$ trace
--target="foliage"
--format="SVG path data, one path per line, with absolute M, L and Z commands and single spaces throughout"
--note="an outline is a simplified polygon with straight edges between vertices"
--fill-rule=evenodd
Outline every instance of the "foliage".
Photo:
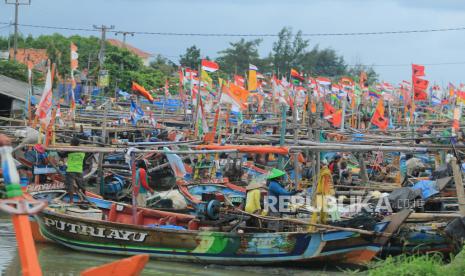
M 273 45 L 273 62 L 275 69 L 282 74 L 287 75 L 291 68 L 294 68 L 300 70 L 304 69 L 301 62 L 305 55 L 305 51 L 309 44 L 309 41 L 302 38 L 302 32 L 298 31 L 296 35 L 293 35 L 292 28 L 288 27 L 284 27 L 278 34 L 278 40 Z
M 465 252 L 463 249 L 462 252 L 456 256 L 450 264 L 445 265 L 443 261 L 442 255 L 438 254 L 418 255 L 409 256 L 405 255 L 394 257 L 389 257 L 385 260 L 378 262 L 371 266 L 370 270 L 368 271 L 368 275 L 373 276 L 396 276 L 435 275 L 465 275 Z
M 375 72 L 373 68 L 365 65 L 359 64 L 355 64 L 355 65 L 349 68 L 347 72 L 348 72 L 348 74 L 355 77 L 359 77 L 362 71 L 366 73 L 368 78 L 368 84 L 370 85 L 374 83 L 378 78 L 378 74 Z
M 28 81 L 28 79 L 27 66 L 23 64 L 12 61 L 4 60 L 0 60 L 0 75 L 4 75 L 8 77 L 26 82 Z M 40 83 L 39 82 L 40 75 L 38 72 L 34 72 L 33 76 L 34 84 Z
M 198 67 L 200 63 L 201 58 L 201 54 L 200 49 L 194 45 L 188 48 L 187 47 L 185 54 L 181 55 L 180 56 L 179 62 L 181 66 L 188 67 L 193 69 Z
M 221 70 L 229 74 L 243 74 L 249 70 L 249 64 L 253 64 L 258 66 L 259 57 L 258 48 L 262 40 L 258 39 L 247 41 L 243 38 L 237 42 L 233 42 L 229 43 L 231 47 L 219 52 L 220 56 L 215 60 L 219 63 Z

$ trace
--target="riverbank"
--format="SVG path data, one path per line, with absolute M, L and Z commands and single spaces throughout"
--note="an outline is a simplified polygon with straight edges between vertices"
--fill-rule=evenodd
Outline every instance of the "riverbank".
M 465 275 L 465 248 L 460 253 L 453 257 L 450 263 L 446 264 L 440 254 L 434 254 L 415 256 L 409 256 L 403 255 L 395 257 L 389 257 L 385 260 L 374 263 L 368 272 L 368 275 L 373 276 L 388 276 L 393 275 L 397 276 L 420 275 L 445 275 L 449 276 L 456 275 Z

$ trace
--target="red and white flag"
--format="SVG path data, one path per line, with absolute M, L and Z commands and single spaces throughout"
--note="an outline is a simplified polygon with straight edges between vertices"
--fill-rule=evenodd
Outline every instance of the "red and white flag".
M 76 70 L 78 67 L 78 55 L 77 50 L 78 50 L 77 46 L 73 43 L 71 41 L 70 50 L 70 57 L 71 63 L 70 61 L 71 66 L 71 70 Z
M 36 108 L 36 115 L 37 115 L 40 122 L 46 126 L 48 126 L 51 120 L 52 102 L 52 75 L 49 67 L 48 69 L 46 78 L 43 92 L 39 103 L 37 104 Z
M 208 72 L 214 72 L 218 70 L 219 70 L 219 65 L 216 63 L 215 62 L 203 59 L 202 58 L 201 64 L 202 70 L 204 70 Z

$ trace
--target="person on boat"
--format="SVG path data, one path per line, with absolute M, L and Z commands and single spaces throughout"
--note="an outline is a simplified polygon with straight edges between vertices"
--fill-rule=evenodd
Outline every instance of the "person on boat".
M 263 181 L 252 181 L 246 188 L 247 193 L 246 196 L 246 201 L 245 210 L 247 213 L 254 214 L 261 214 L 263 215 L 265 213 L 262 207 L 262 193 L 266 193 L 266 183 Z
M 341 155 L 337 154 L 332 158 L 334 159 L 330 162 L 328 167 L 333 177 L 333 182 L 336 184 L 338 184 L 340 179 L 340 167 Z
M 79 191 L 85 194 L 85 188 L 81 185 L 83 185 L 83 168 L 85 156 L 85 153 L 77 151 L 78 152 L 69 152 L 67 155 L 67 167 L 66 171 L 65 184 L 67 188 L 69 198 L 72 205 L 74 202 L 74 198 L 75 188 L 77 187 Z M 78 147 L 81 141 L 76 137 L 72 137 L 70 145 L 73 147 Z
M 149 178 L 147 174 L 147 169 L 146 162 L 143 160 L 138 160 L 136 166 L 137 164 L 136 179 L 134 189 L 134 193 L 136 197 L 136 201 L 138 206 L 143 207 L 147 206 L 146 205 L 147 196 L 147 192 L 154 193 L 154 191 L 149 185 Z
M 280 204 L 280 198 L 286 196 L 292 196 L 296 194 L 301 191 L 289 191 L 285 189 L 282 183 L 282 178 L 287 174 L 283 171 L 278 169 L 273 168 L 267 178 L 268 194 L 268 198 L 269 210 L 267 210 L 271 216 L 280 216 L 281 211 L 279 210 Z

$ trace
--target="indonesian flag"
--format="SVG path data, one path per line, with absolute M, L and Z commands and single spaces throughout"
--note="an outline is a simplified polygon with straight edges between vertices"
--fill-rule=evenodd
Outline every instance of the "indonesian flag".
M 77 46 L 73 43 L 71 41 L 70 52 L 71 53 L 70 55 L 71 63 L 70 61 L 71 66 L 71 70 L 76 70 L 78 67 L 78 55 L 77 50 L 78 50 Z
M 201 65 L 202 69 L 208 72 L 214 72 L 218 70 L 219 69 L 219 65 L 216 63 L 215 62 L 203 59 L 202 58 Z
M 46 126 L 48 126 L 51 120 L 52 102 L 52 75 L 49 67 L 48 69 L 43 92 L 40 101 L 36 107 L 36 116 L 38 116 L 39 121 Z
M 324 86 L 328 86 L 331 85 L 331 79 L 324 77 L 318 77 L 317 79 L 316 77 L 316 82 L 320 85 Z

